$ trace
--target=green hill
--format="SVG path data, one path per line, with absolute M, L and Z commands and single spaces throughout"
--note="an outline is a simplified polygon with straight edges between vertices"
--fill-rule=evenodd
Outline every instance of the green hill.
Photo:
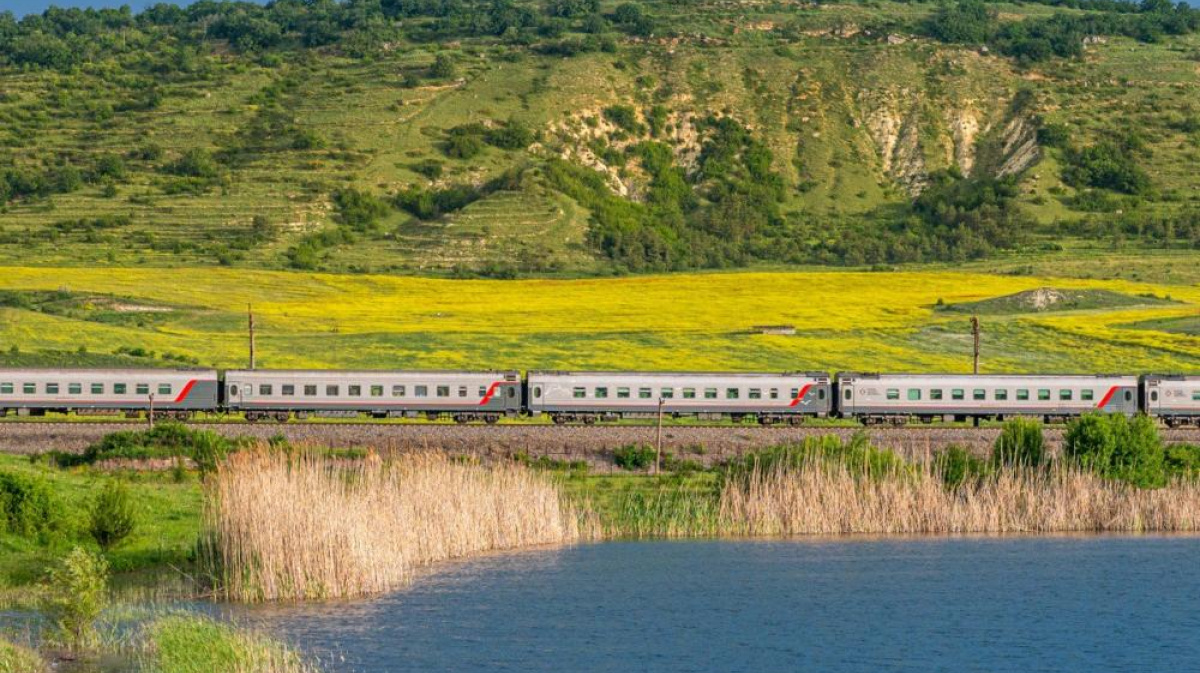
M 135 15 L 123 10 L 52 10 L 23 20 L 0 19 L 0 265 L 200 265 L 507 276 L 532 273 L 601 274 L 625 271 L 786 264 L 956 263 L 1018 249 L 1075 255 L 1114 248 L 1184 248 L 1200 246 L 1200 94 L 1200 13 L 1151 0 L 1137 6 L 1103 0 L 1079 0 L 1064 4 L 923 3 L 665 2 L 385 0 L 378 2 L 199 3 L 183 9 L 162 5 Z

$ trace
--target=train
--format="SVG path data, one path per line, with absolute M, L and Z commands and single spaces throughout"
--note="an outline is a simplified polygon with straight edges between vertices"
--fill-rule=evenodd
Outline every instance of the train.
M 852 418 L 866 425 L 970 421 L 1030 417 L 1058 423 L 1087 413 L 1146 414 L 1169 426 L 1200 425 L 1200 374 L 1039 374 L 1009 375 L 825 372 L 711 372 L 452 370 L 289 370 L 0 368 L 0 415 L 39 416 L 52 413 L 147 415 L 185 420 L 199 413 L 241 414 L 249 421 L 285 421 L 315 417 L 421 418 L 491 423 L 507 418 L 548 416 L 553 422 L 590 424 L 660 416 L 795 425 L 814 418 Z

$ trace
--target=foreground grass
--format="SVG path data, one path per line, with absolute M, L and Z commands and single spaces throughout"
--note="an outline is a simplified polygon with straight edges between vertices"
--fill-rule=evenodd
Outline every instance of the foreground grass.
M 314 673 L 319 669 L 305 661 L 297 652 L 286 645 L 267 636 L 198 616 L 171 616 L 154 621 L 146 629 L 146 654 L 142 663 L 144 670 L 150 673 Z
M 12 643 L 0 638 L 0 673 L 47 673 L 50 669 L 44 660 L 31 650 L 22 646 Z

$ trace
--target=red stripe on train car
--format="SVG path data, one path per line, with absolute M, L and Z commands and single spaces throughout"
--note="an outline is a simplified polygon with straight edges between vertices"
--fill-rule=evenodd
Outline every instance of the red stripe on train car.
M 192 379 L 187 382 L 176 399 L 172 402 L 177 404 L 183 401 L 187 396 L 193 387 L 197 383 L 197 379 Z
M 1097 409 L 1102 409 L 1106 406 L 1118 389 L 1119 386 L 1112 386 L 1108 391 L 1102 399 L 1097 405 Z
M 486 392 L 479 405 L 482 406 L 486 405 L 493 397 L 497 388 L 503 383 L 501 382 L 493 382 L 489 387 Z
M 806 394 L 811 388 L 813 384 L 807 384 L 801 388 L 795 398 L 790 402 L 789 407 L 794 407 L 798 405 Z

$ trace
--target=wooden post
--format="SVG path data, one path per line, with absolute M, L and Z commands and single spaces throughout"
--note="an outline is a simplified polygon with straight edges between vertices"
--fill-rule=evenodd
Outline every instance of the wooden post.
M 150 429 L 153 429 L 154 425 L 154 395 L 152 392 L 149 396 L 149 403 L 148 424 Z
M 980 324 L 977 316 L 972 316 L 971 322 L 973 337 L 973 373 L 977 375 L 979 372 L 980 348 Z
M 661 467 L 663 411 L 665 400 L 660 397 L 658 401 L 657 416 L 656 449 L 655 476 L 660 475 Z
M 254 316 L 252 310 L 252 305 L 248 303 L 248 321 L 249 343 L 249 369 L 253 371 L 256 367 L 255 340 L 254 325 Z

